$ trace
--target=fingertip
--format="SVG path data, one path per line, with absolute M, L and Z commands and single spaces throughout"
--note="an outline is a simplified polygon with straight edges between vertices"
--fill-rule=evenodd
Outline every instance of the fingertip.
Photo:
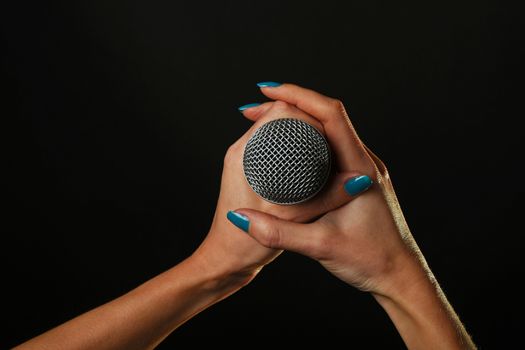
M 250 120 L 254 121 L 256 120 L 259 113 L 257 112 L 257 108 L 262 105 L 260 104 L 262 103 L 251 103 L 238 107 L 238 111 L 245 117 Z
M 252 121 L 254 121 L 258 120 L 260 116 L 261 116 L 270 108 L 273 103 L 274 102 L 267 102 L 263 103 L 252 103 L 239 107 L 238 109 L 243 115 L 243 116 Z
M 373 180 L 367 175 L 361 175 L 359 176 L 353 177 L 347 180 L 344 184 L 344 189 L 347 194 L 351 196 L 356 196 L 364 192 L 370 188 L 373 184 Z
M 257 83 L 257 85 L 260 89 L 261 93 L 268 97 L 272 99 L 277 99 L 277 98 L 273 96 L 279 96 L 282 92 L 287 90 L 289 87 L 293 85 L 294 84 L 285 83 L 267 82 L 263 82 L 261 83 Z M 264 85 L 268 83 L 272 83 L 275 85 Z
M 283 84 L 278 82 L 272 81 L 265 81 L 263 82 L 258 82 L 257 85 L 260 88 L 274 88 L 282 86 Z
M 251 103 L 243 105 L 237 108 L 239 112 L 243 112 L 245 111 L 261 105 L 260 103 Z
M 231 223 L 245 232 L 248 233 L 250 224 L 250 222 L 249 218 L 245 215 L 236 211 L 229 210 L 231 211 L 228 211 L 226 216 L 227 218 Z
M 248 109 L 240 111 L 243 116 L 248 119 L 252 121 L 256 121 L 260 115 L 260 113 L 258 113 L 256 109 L 252 108 Z

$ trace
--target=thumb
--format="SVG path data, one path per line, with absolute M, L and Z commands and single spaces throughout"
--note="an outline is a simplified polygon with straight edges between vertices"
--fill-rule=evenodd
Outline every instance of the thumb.
M 318 238 L 321 233 L 316 230 L 316 223 L 307 224 L 303 224 L 281 219 L 275 216 L 259 211 L 251 209 L 240 209 L 228 212 L 227 217 L 230 222 L 247 233 L 262 245 L 268 248 L 288 250 L 309 256 L 314 255 L 316 244 L 319 240 Z

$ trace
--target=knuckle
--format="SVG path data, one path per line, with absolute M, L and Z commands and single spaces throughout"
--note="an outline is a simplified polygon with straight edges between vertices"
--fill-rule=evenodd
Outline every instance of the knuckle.
M 277 109 L 285 109 L 290 108 L 290 105 L 286 102 L 278 100 L 277 100 L 273 102 L 273 104 L 272 108 Z
M 377 160 L 378 164 L 377 165 L 381 174 L 384 176 L 388 176 L 389 172 L 387 167 L 384 162 L 380 159 Z
M 370 164 L 371 165 L 366 167 L 365 171 L 363 171 L 363 174 L 365 174 L 369 176 L 374 183 L 377 183 L 382 176 L 383 175 L 379 167 L 373 162 Z
M 262 244 L 269 248 L 277 248 L 281 246 L 282 238 L 282 233 L 280 228 L 278 224 L 275 219 L 272 219 L 271 222 L 264 227 L 263 230 Z
M 287 113 L 297 113 L 298 110 L 297 110 L 295 106 L 283 101 L 277 100 L 278 101 L 274 101 L 271 107 L 264 116 L 268 116 L 271 119 L 275 119 L 275 117 L 280 117 L 282 114 Z
M 330 98 L 329 104 L 331 109 L 338 113 L 344 112 L 345 110 L 343 102 L 341 100 L 334 98 Z
M 239 155 L 239 151 L 240 149 L 236 142 L 233 144 L 228 147 L 228 148 L 224 157 L 224 163 L 227 164 L 231 164 Z
M 326 109 L 326 115 L 331 117 L 332 118 L 337 119 L 341 119 L 345 121 L 352 130 L 354 128 L 353 127 L 350 122 L 349 117 L 342 101 L 336 98 L 331 98 L 329 97 L 327 102 Z
M 390 176 L 387 167 L 382 159 L 381 159 L 374 153 L 369 150 L 368 149 L 367 153 L 371 162 L 373 166 L 374 174 L 373 179 L 374 181 L 378 181 L 378 177 L 381 177 L 385 179 L 389 179 Z

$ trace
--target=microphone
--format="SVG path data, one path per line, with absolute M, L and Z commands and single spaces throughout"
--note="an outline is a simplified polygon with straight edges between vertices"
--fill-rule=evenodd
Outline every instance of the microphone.
M 301 120 L 292 118 L 281 118 L 264 124 L 256 130 L 247 143 L 245 147 L 243 158 L 244 175 L 251 188 L 263 199 L 274 204 L 287 205 L 301 203 L 312 198 L 323 188 L 330 174 L 331 158 L 329 145 L 321 133 L 311 125 Z

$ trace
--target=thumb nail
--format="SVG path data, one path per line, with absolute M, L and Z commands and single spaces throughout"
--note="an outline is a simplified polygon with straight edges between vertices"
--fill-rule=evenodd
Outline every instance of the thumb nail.
M 248 232 L 250 221 L 249 223 L 249 218 L 244 215 L 241 214 L 234 211 L 228 211 L 227 215 L 227 219 L 237 227 L 246 232 Z
M 369 176 L 365 175 L 361 175 L 363 176 L 358 176 L 350 179 L 344 184 L 344 188 L 347 193 L 352 196 L 354 196 L 363 192 L 367 190 L 373 183 L 372 179 Z

